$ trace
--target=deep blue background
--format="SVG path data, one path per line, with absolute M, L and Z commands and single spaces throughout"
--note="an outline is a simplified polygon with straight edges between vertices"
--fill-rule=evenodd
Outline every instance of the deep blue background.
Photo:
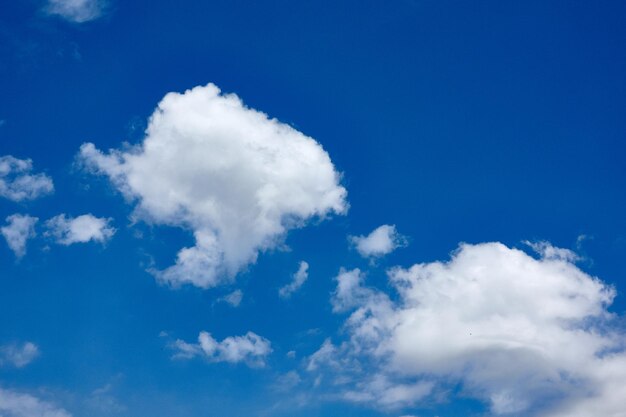
M 370 272 L 370 282 L 384 287 L 384 266 L 446 259 L 459 242 L 498 241 L 521 248 L 523 240 L 546 240 L 584 255 L 581 268 L 616 286 L 619 294 L 612 310 L 622 314 L 626 308 L 626 3 L 621 1 L 330 1 L 115 1 L 104 19 L 78 26 L 42 15 L 40 2 L 0 0 L 0 121 L 0 154 L 33 159 L 36 168 L 54 177 L 56 194 L 25 205 L 0 200 L 0 219 L 17 211 L 46 219 L 61 212 L 114 217 L 119 232 L 106 247 L 91 245 L 45 248 L 45 240 L 32 241 L 27 256 L 18 264 L 6 246 L 0 248 L 0 342 L 31 339 L 41 347 L 42 357 L 22 371 L 0 370 L 0 385 L 18 388 L 49 387 L 76 416 L 99 414 L 82 399 L 110 381 L 113 394 L 127 407 L 119 415 L 214 416 L 284 415 L 295 416 L 376 416 L 381 413 L 340 403 L 316 401 L 301 410 L 270 410 L 274 401 L 285 396 L 270 389 L 277 374 L 297 367 L 300 360 L 336 332 L 343 318 L 331 314 L 328 298 L 339 266 L 368 268 L 347 245 L 346 234 L 363 234 L 387 222 L 412 239 L 409 247 L 391 255 Z M 158 286 L 144 270 L 152 255 L 160 268 L 171 264 L 178 249 L 192 240 L 182 231 L 128 225 L 130 209 L 105 181 L 88 176 L 71 165 L 81 143 L 92 140 L 101 150 L 140 140 L 148 117 L 164 94 L 211 82 L 240 96 L 246 104 L 290 124 L 321 142 L 343 175 L 351 206 L 349 215 L 291 233 L 287 241 L 293 251 L 268 253 L 238 279 L 245 295 L 241 308 L 233 309 L 214 300 L 231 289 L 174 291 Z M 161 330 L 190 341 L 202 330 L 210 330 L 218 339 L 252 330 L 272 340 L 275 351 L 266 370 L 198 362 L 170 362 L 165 340 L 157 336 Z M 311 264 L 310 279 L 291 302 L 278 300 L 275 291 L 287 281 L 302 258 Z M 482 411 L 478 404 L 461 402 L 418 409 L 420 417 Z M 297 350 L 297 360 L 286 359 L 286 351 Z M 137 227 L 145 233 L 144 240 L 133 237 Z M 577 237 L 587 236 L 577 248 Z

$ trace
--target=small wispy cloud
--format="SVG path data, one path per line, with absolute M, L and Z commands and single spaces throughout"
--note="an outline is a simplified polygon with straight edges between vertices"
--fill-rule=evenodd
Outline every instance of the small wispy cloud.
M 67 21 L 75 23 L 83 23 L 95 20 L 103 16 L 108 6 L 108 2 L 104 0 L 48 0 L 43 10 L 47 14 L 53 16 L 57 16 Z
M 282 298 L 289 298 L 294 293 L 300 289 L 300 288 L 308 278 L 308 270 L 309 266 L 307 262 L 301 260 L 298 271 L 294 274 L 290 283 L 286 285 L 279 289 L 279 296 Z
M 9 247 L 15 254 L 16 258 L 22 258 L 26 253 L 26 246 L 28 240 L 36 236 L 35 225 L 38 221 L 38 218 L 27 215 L 19 214 L 14 214 L 7 217 L 6 220 L 7 224 L 0 229 L 0 233 L 5 239 Z
M 233 307 L 237 307 L 239 306 L 241 302 L 243 297 L 243 293 L 242 291 L 238 289 L 220 298 L 219 301 L 221 301 L 225 302 Z
M 362 257 L 369 258 L 377 258 L 389 254 L 398 248 L 406 246 L 408 243 L 407 238 L 397 232 L 395 225 L 382 225 L 366 236 L 349 236 L 348 239 L 354 246 Z
M 242 336 L 231 336 L 219 341 L 213 338 L 209 332 L 201 331 L 198 337 L 198 343 L 189 343 L 182 340 L 176 340 L 171 346 L 176 352 L 172 359 L 191 359 L 195 357 L 202 357 L 211 362 L 245 363 L 252 367 L 263 367 L 265 364 L 265 359 L 272 351 L 271 345 L 270 341 L 252 332 L 248 332 Z
M 35 358 L 39 356 L 39 349 L 33 342 L 25 342 L 23 343 L 12 343 L 0 346 L 0 366 L 10 366 L 18 368 L 22 368 L 32 362 Z
M 118 400 L 114 393 L 116 386 L 123 375 L 119 374 L 112 379 L 112 381 L 92 391 L 90 395 L 84 400 L 87 407 L 99 413 L 103 413 L 105 415 L 115 415 L 126 411 L 127 407 Z

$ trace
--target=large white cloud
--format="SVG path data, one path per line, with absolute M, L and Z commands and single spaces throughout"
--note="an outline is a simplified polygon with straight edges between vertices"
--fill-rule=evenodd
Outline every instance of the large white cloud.
M 221 341 L 215 340 L 210 333 L 204 331 L 199 333 L 198 343 L 190 343 L 180 340 L 176 340 L 171 346 L 175 350 L 174 359 L 190 359 L 197 356 L 202 357 L 211 362 L 224 362 L 235 363 L 244 362 L 250 366 L 257 367 L 265 365 L 265 359 L 272 351 L 270 341 L 252 332 L 248 332 L 242 336 L 230 336 Z
M 17 202 L 35 199 L 53 192 L 54 188 L 51 178 L 42 173 L 36 174 L 32 174 L 33 166 L 32 160 L 28 159 L 19 159 L 9 155 L 0 157 L 0 196 Z
M 48 0 L 44 10 L 48 14 L 58 16 L 68 21 L 75 23 L 83 23 L 97 19 L 103 15 L 108 3 L 106 0 Z
M 0 388 L 0 416 L 5 417 L 71 417 L 71 414 L 63 409 L 29 394 L 7 389 Z
M 450 384 L 462 383 L 464 394 L 484 400 L 493 414 L 563 417 L 600 415 L 612 417 L 625 416 L 623 401 L 626 396 L 626 336 L 613 322 L 614 317 L 607 310 L 615 295 L 614 289 L 579 269 L 574 263 L 574 253 L 544 244 L 536 247 L 542 254 L 535 258 L 520 250 L 508 248 L 498 242 L 474 245 L 462 244 L 449 261 L 418 264 L 407 269 L 396 268 L 389 271 L 389 279 L 400 297 L 396 301 L 381 291 L 366 287 L 363 274 L 357 270 L 340 272 L 338 286 L 332 300 L 335 312 L 352 311 L 345 324 L 350 339 L 336 347 L 328 342 L 309 360 L 309 371 L 316 372 L 325 364 L 339 373 L 341 380 L 354 380 L 353 387 L 344 389 L 344 398 L 356 401 L 367 401 L 382 407 L 399 407 L 414 404 L 432 391 L 439 393 Z M 366 374 L 358 374 L 365 368 L 369 369 Z
M 189 283 L 206 289 L 231 280 L 238 271 L 255 261 L 260 251 L 276 247 L 290 228 L 302 226 L 308 219 L 347 211 L 346 191 L 339 183 L 340 177 L 329 156 L 315 140 L 259 111 L 246 107 L 235 94 L 222 94 L 213 83 L 181 93 L 170 93 L 165 96 L 150 119 L 144 141 L 135 147 L 103 153 L 88 142 L 81 147 L 80 158 L 86 166 L 94 171 L 108 176 L 113 183 L 131 201 L 136 202 L 135 216 L 150 222 L 187 228 L 193 232 L 196 245 L 179 251 L 175 266 L 155 273 L 161 281 L 174 285 Z
M 27 215 L 19 214 L 13 214 L 6 218 L 7 225 L 0 228 L 0 233 L 2 234 L 11 250 L 14 252 L 17 258 L 23 257 L 26 253 L 27 241 L 36 236 L 35 228 L 38 218 Z
M 110 239 L 117 230 L 110 225 L 112 218 L 99 218 L 89 214 L 81 215 L 74 218 L 69 218 L 64 214 L 60 214 L 46 221 L 46 235 L 54 238 L 56 242 L 62 245 L 70 245 L 76 243 L 85 243 L 91 241 L 104 243 Z

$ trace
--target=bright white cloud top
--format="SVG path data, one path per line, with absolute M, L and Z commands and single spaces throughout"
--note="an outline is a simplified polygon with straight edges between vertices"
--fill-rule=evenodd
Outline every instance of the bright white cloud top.
M 292 277 L 292 281 L 288 284 L 284 286 L 279 289 L 279 296 L 282 298 L 288 298 L 292 296 L 292 294 L 299 290 L 308 278 L 308 273 L 309 265 L 306 261 L 301 261 L 299 265 L 299 269 L 297 271 Z
M 180 249 L 175 265 L 155 273 L 159 281 L 173 285 L 192 284 L 206 289 L 231 281 L 238 272 L 255 261 L 260 251 L 276 247 L 284 238 L 289 229 L 303 226 L 308 219 L 347 212 L 346 191 L 340 184 L 340 177 L 329 156 L 319 143 L 289 126 L 247 106 L 234 94 L 222 94 L 215 85 L 209 84 L 181 93 L 168 93 L 151 116 L 143 143 L 129 149 L 101 152 L 91 143 L 83 144 L 79 155 L 86 166 L 95 172 L 108 176 L 112 182 L 128 199 L 136 203 L 135 216 L 153 223 L 183 227 L 193 232 L 196 246 Z
M 8 155 L 0 157 L 0 196 L 16 202 L 31 200 L 50 194 L 54 191 L 54 187 L 52 179 L 43 173 L 36 174 L 32 174 L 33 166 L 32 160 L 28 159 L 19 159 Z
M 0 367 L 5 366 L 11 366 L 17 368 L 21 368 L 27 365 L 35 359 L 39 354 L 39 349 L 33 342 L 25 342 L 23 343 L 13 343 L 0 346 Z
M 346 399 L 374 404 L 385 409 L 412 405 L 429 395 L 443 392 L 447 383 L 461 382 L 465 394 L 484 400 L 495 415 L 514 413 L 532 416 L 554 417 L 599 415 L 615 417 L 624 416 L 623 401 L 626 396 L 626 335 L 612 324 L 613 315 L 606 311 L 615 296 L 614 289 L 582 271 L 574 264 L 570 253 L 541 244 L 543 256 L 537 259 L 520 250 L 508 248 L 498 242 L 474 245 L 462 244 L 450 261 L 419 264 L 407 269 L 396 268 L 389 271 L 389 280 L 401 297 L 395 302 L 383 292 L 365 286 L 363 274 L 359 270 L 341 271 L 332 301 L 335 312 L 352 311 L 345 324 L 350 339 L 338 347 L 327 341 L 309 360 L 309 370 L 315 372 L 324 366 L 339 375 L 338 381 L 348 382 L 343 394 Z M 357 363 L 369 363 L 376 369 L 367 376 L 359 374 Z
M 265 365 L 265 359 L 272 351 L 270 341 L 252 332 L 248 332 L 242 336 L 230 336 L 219 342 L 212 337 L 210 333 L 204 331 L 199 333 L 198 343 L 188 343 L 181 340 L 176 340 L 172 346 L 176 351 L 173 358 L 178 359 L 190 359 L 196 357 L 200 357 L 204 358 L 210 362 L 221 362 L 238 363 L 243 362 L 253 367 L 261 367 Z
M 82 215 L 74 218 L 68 217 L 63 213 L 46 221 L 45 226 L 48 229 L 45 234 L 54 238 L 57 243 L 67 246 L 76 243 L 86 243 L 91 241 L 104 243 L 113 237 L 116 231 L 114 227 L 110 226 L 112 218 L 99 218 L 89 214 Z
M 44 9 L 47 14 L 61 17 L 61 18 L 74 23 L 83 23 L 94 20 L 102 16 L 107 5 L 107 1 L 103 0 L 48 0 Z
M 7 217 L 6 220 L 7 224 L 0 229 L 0 232 L 5 239 L 10 249 L 14 252 L 16 257 L 19 258 L 23 257 L 26 253 L 27 241 L 36 236 L 35 225 L 38 221 L 38 218 L 27 215 L 19 214 L 14 214 Z
M 52 404 L 26 393 L 22 393 L 17 391 L 0 388 L 0 415 L 8 417 L 72 417 L 65 409 L 59 408 Z
M 392 252 L 396 249 L 407 245 L 407 239 L 397 232 L 395 225 L 382 225 L 366 236 L 349 236 L 349 240 L 355 247 L 361 256 L 366 258 L 371 257 L 380 257 L 388 254 Z

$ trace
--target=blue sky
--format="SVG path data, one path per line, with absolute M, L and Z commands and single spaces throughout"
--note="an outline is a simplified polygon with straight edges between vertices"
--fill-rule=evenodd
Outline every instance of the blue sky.
M 189 2 L 94 0 L 0 0 L 0 230 L 0 415 L 9 417 L 128 416 L 452 417 L 457 416 L 623 416 L 626 381 L 626 265 L 626 142 L 626 6 L 622 2 L 500 1 Z

